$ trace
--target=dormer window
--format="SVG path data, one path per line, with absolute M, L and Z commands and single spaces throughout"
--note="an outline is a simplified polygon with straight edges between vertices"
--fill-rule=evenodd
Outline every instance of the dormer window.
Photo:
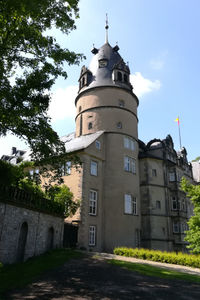
M 118 81 L 122 81 L 122 73 L 118 71 L 117 74 L 117 79 Z
M 127 74 L 124 74 L 124 82 L 127 83 L 128 81 L 128 79 Z
M 99 61 L 99 67 L 101 68 L 106 67 L 108 63 L 107 59 L 102 59 L 100 60 Z

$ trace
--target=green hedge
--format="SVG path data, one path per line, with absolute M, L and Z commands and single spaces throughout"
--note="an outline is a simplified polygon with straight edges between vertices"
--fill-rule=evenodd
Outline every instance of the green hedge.
M 132 257 L 147 260 L 165 263 L 176 264 L 180 265 L 193 267 L 200 268 L 200 255 L 197 255 L 185 254 L 181 252 L 177 253 L 173 252 L 168 252 L 164 251 L 143 249 L 133 248 L 120 247 L 114 249 L 114 254 L 128 257 Z

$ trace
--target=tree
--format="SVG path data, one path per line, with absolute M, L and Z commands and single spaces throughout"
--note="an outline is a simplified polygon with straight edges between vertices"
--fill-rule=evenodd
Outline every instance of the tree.
M 50 89 L 58 76 L 68 77 L 63 68 L 64 63 L 70 64 L 78 64 L 83 55 L 75 53 L 63 48 L 57 43 L 55 38 L 46 33 L 53 27 L 66 34 L 75 28 L 75 23 L 74 19 L 78 17 L 78 0 L 0 0 L 0 108 L 0 136 L 4 136 L 10 132 L 15 135 L 26 140 L 32 150 L 32 154 L 36 160 L 43 160 L 65 152 L 64 145 L 59 139 L 58 135 L 51 127 L 47 111 L 50 101 Z
M 182 190 L 186 193 L 187 197 L 189 197 L 192 202 L 194 206 L 194 216 L 192 216 L 188 222 L 189 228 L 188 232 L 187 230 L 185 240 L 189 242 L 188 248 L 195 254 L 199 254 L 200 252 L 200 185 L 193 185 L 188 182 L 185 178 L 182 178 L 181 185 Z
M 200 156 L 196 157 L 193 161 L 192 159 L 192 162 L 200 161 Z
M 48 197 L 56 202 L 63 204 L 65 208 L 65 217 L 67 217 L 71 215 L 74 215 L 80 205 L 80 201 L 78 200 L 74 201 L 73 197 L 73 193 L 70 191 L 69 187 L 63 184 L 62 186 L 52 186 L 47 193 Z

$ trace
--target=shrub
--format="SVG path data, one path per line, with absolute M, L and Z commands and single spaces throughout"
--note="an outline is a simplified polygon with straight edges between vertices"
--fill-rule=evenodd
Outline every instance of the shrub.
M 154 261 L 158 262 L 176 264 L 193 267 L 200 268 L 200 255 L 195 255 L 187 254 L 180 252 L 179 253 L 154 250 L 133 248 L 119 247 L 114 249 L 114 254 L 129 257 L 139 258 L 141 259 Z

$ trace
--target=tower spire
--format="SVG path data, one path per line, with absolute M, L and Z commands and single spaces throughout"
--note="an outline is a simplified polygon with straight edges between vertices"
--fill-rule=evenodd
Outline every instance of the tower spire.
M 106 34 L 105 43 L 108 43 L 108 27 L 109 29 L 108 22 L 108 16 L 106 12 L 106 26 L 105 24 Z

